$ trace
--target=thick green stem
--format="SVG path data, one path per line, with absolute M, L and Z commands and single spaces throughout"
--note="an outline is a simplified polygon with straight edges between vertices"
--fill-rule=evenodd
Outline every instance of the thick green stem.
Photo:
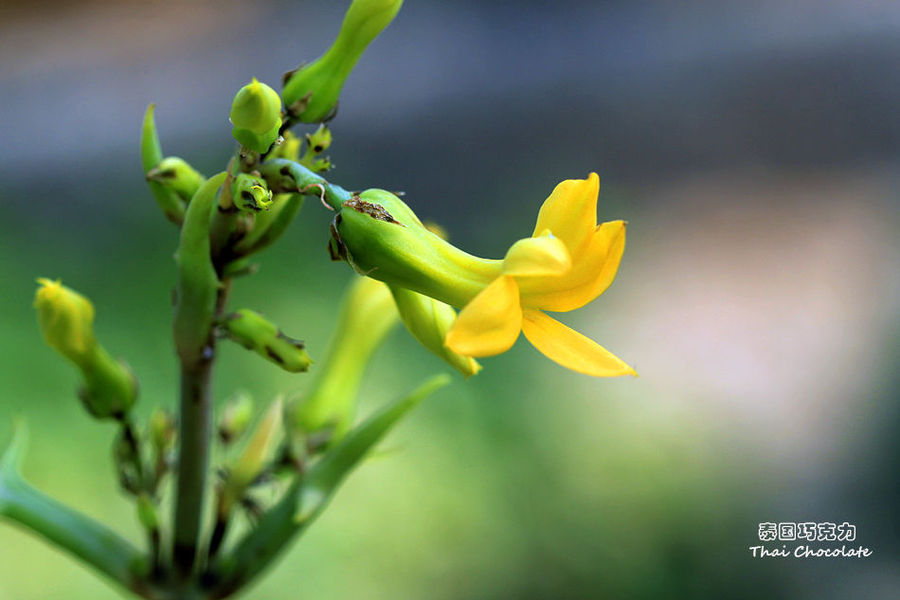
M 191 574 L 196 559 L 205 494 L 211 430 L 211 391 L 210 382 L 212 366 L 212 357 L 194 365 L 182 365 L 181 376 L 180 443 L 174 530 L 173 561 L 178 572 L 183 577 Z

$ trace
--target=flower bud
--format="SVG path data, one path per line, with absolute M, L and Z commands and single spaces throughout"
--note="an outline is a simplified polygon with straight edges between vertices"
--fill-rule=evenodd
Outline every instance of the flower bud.
M 277 434 L 281 428 L 283 409 L 282 400 L 278 399 L 272 403 L 269 409 L 259 422 L 250 438 L 240 454 L 230 467 L 223 488 L 219 509 L 223 514 L 227 514 L 235 503 L 239 501 L 247 487 L 253 483 L 262 473 L 266 465 L 266 461 L 272 457 L 277 440 Z
M 296 340 L 285 335 L 276 326 L 257 313 L 247 309 L 242 309 L 227 316 L 223 324 L 224 330 L 231 339 L 290 372 L 300 372 L 307 371 L 311 362 L 306 352 L 303 342 Z
M 147 172 L 146 177 L 149 181 L 155 181 L 173 191 L 183 200 L 188 202 L 200 187 L 206 178 L 180 157 L 166 157 L 154 168 Z
M 221 440 L 226 444 L 231 442 L 242 435 L 249 425 L 253 416 L 253 401 L 251 396 L 247 393 L 243 391 L 238 391 L 230 398 L 225 407 L 218 428 L 218 433 Z
M 89 300 L 58 282 L 40 277 L 35 302 L 40 329 L 47 343 L 79 368 L 82 375 L 82 385 L 79 394 L 88 411 L 97 418 L 121 418 L 133 405 L 137 395 L 137 382 L 127 366 L 111 357 L 96 340 L 93 329 L 94 309 Z
M 387 286 L 370 278 L 357 278 L 350 287 L 343 302 L 335 334 L 325 360 L 316 373 L 310 392 L 304 397 L 292 403 L 289 409 L 289 424 L 294 431 L 301 434 L 308 434 L 332 428 L 332 441 L 342 436 L 347 430 L 352 422 L 358 390 L 366 367 L 373 354 L 397 320 L 397 311 Z
M 156 507 L 150 497 L 146 494 L 140 494 L 137 498 L 136 506 L 138 519 L 145 530 L 151 532 L 159 530 L 159 519 Z
M 232 200 L 239 209 L 248 212 L 258 212 L 262 210 L 267 210 L 273 202 L 273 195 L 262 178 L 247 174 L 239 174 L 234 179 L 231 189 Z
M 230 119 L 233 125 L 232 135 L 243 146 L 260 153 L 266 152 L 277 139 L 282 122 L 281 115 L 281 99 L 276 91 L 267 85 L 253 78 L 252 82 L 239 90 L 234 99 L 230 114 Z
M 458 370 L 466 377 L 476 374 L 481 370 L 481 366 L 472 358 L 455 353 L 445 346 L 444 339 L 456 319 L 456 311 L 450 306 L 427 296 L 397 286 L 389 286 L 397 306 L 401 319 L 410 333 L 427 349 Z
M 322 173 L 331 169 L 333 165 L 328 157 L 320 157 L 320 155 L 330 147 L 332 140 L 332 134 L 325 124 L 321 124 L 317 130 L 311 134 L 306 134 L 306 140 L 307 144 L 305 153 L 300 163 L 317 173 Z
M 402 0 L 354 0 L 346 14 L 340 31 L 334 43 L 323 56 L 287 75 L 282 95 L 286 107 L 293 118 L 306 123 L 320 122 L 332 116 L 337 104 L 340 93 L 346 79 L 369 44 L 393 19 L 402 5 Z

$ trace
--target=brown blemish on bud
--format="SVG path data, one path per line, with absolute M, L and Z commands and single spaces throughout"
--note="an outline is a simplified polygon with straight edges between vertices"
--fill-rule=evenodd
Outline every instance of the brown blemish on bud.
M 355 196 L 349 200 L 344 202 L 343 205 L 359 212 L 367 215 L 374 219 L 403 226 L 405 226 L 398 221 L 381 205 L 363 200 L 357 196 Z

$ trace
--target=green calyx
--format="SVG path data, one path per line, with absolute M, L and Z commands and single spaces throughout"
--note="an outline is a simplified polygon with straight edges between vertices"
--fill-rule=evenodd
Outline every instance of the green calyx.
M 251 83 L 241 88 L 235 96 L 230 113 L 230 119 L 233 125 L 232 135 L 243 146 L 259 153 L 265 153 L 279 137 L 279 130 L 282 124 L 281 114 L 281 99 L 277 92 L 269 86 L 258 81 L 254 78 Z
M 333 256 L 347 260 L 356 271 L 395 286 L 424 294 L 452 306 L 462 307 L 500 274 L 501 261 L 481 259 L 458 249 L 427 229 L 409 207 L 395 195 L 384 190 L 373 189 L 364 192 L 344 203 L 333 221 L 331 249 Z
M 282 97 L 291 117 L 297 121 L 311 123 L 327 120 L 335 111 L 339 96 L 346 79 L 365 50 L 378 34 L 390 24 L 402 5 L 402 0 L 354 0 L 346 14 L 340 31 L 334 43 L 323 56 L 287 75 Z

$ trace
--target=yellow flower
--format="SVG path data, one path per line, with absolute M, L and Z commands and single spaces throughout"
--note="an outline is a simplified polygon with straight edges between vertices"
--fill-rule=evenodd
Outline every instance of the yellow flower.
M 596 225 L 596 210 L 600 178 L 594 172 L 585 180 L 568 180 L 559 184 L 541 208 L 533 236 L 517 241 L 503 259 L 502 274 L 467 304 L 446 336 L 445 345 L 461 355 L 480 357 L 502 353 L 513 345 L 521 331 L 534 346 L 549 358 L 570 369 L 593 376 L 616 376 L 636 373 L 631 367 L 596 343 L 545 314 L 544 310 L 564 312 L 583 306 L 601 294 L 611 283 L 616 273 L 625 245 L 625 222 L 614 221 Z

